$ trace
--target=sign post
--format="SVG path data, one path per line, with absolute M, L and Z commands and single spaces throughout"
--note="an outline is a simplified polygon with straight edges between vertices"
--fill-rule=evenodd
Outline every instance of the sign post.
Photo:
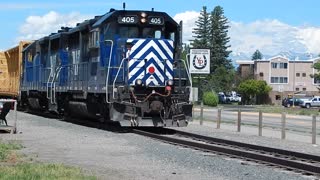
M 190 70 L 190 74 L 210 74 L 210 49 L 190 49 Z
M 190 74 L 198 74 L 198 84 L 199 94 L 199 98 L 202 102 L 202 93 L 200 85 L 200 75 L 203 74 L 210 74 L 210 49 L 190 49 L 190 53 L 189 62 L 190 66 L 189 70 Z

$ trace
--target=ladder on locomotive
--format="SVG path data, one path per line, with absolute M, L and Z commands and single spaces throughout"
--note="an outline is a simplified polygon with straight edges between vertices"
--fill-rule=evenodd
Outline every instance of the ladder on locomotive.
M 52 111 L 57 111 L 56 91 L 56 86 L 57 80 L 59 76 L 60 72 L 62 68 L 62 66 L 61 65 L 54 68 L 50 68 L 50 73 L 47 82 L 46 92 L 47 94 L 47 98 L 49 101 L 49 110 Z

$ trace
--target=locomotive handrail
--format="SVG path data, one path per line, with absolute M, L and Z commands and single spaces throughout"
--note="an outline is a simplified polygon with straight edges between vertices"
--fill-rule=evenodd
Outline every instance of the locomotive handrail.
M 56 97 L 55 93 L 56 89 L 55 91 L 56 84 L 56 80 L 55 82 L 54 80 L 53 87 L 51 95 L 53 96 L 53 101 L 51 97 L 51 103 L 56 103 Z M 57 79 L 59 76 L 60 72 L 62 68 L 62 66 L 60 66 L 58 70 L 54 79 Z
M 56 74 L 54 72 L 53 76 L 53 78 L 52 78 L 50 83 L 51 85 L 51 89 L 50 98 L 50 102 L 53 103 L 52 97 L 53 99 L 53 93 L 52 95 L 53 92 L 52 87 L 53 89 L 52 85 L 53 87 L 53 82 L 55 79 Z M 57 71 L 53 71 L 55 72 Z
M 52 67 L 50 67 L 50 72 L 47 82 L 47 89 L 46 87 L 47 93 L 47 99 L 49 99 L 49 85 L 50 77 L 52 77 Z
M 192 79 L 189 71 L 189 67 L 187 66 L 185 61 L 182 59 L 178 59 L 181 61 L 182 61 L 186 69 L 186 70 L 189 80 L 191 88 L 192 88 Z
M 129 59 L 127 58 L 123 58 L 120 64 L 120 68 L 118 69 L 117 73 L 113 82 L 113 87 L 112 85 L 113 89 L 112 88 L 113 92 L 113 100 L 114 98 L 115 92 L 114 94 L 115 83 L 119 74 L 120 71 L 124 61 L 125 60 Z
M 106 89 L 106 101 L 107 103 L 111 103 L 109 100 L 108 96 L 108 92 L 109 78 L 109 74 L 111 61 L 113 48 L 113 41 L 111 40 L 105 40 L 105 42 L 111 42 L 111 49 L 109 59 L 107 72 L 106 83 L 106 87 L 105 85 Z
M 192 96 L 192 78 L 190 73 L 189 70 L 188 66 L 187 66 L 185 61 L 181 59 L 178 60 L 182 61 L 185 66 L 186 70 L 190 83 L 190 94 L 189 99 L 192 98 L 190 96 Z
M 189 63 L 187 62 L 190 62 L 189 60 L 190 56 L 190 54 L 186 54 L 186 61 L 187 61 L 186 65 L 188 66 L 188 70 L 189 68 Z M 189 57 L 189 58 L 188 59 L 188 57 Z

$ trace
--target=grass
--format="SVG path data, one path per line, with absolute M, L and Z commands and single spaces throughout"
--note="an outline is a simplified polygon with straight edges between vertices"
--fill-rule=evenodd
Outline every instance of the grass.
M 22 148 L 22 145 L 19 144 L 14 142 L 5 143 L 1 143 L 0 141 L 0 161 L 8 160 L 7 159 L 12 153 L 13 150 L 18 150 Z
M 92 176 L 87 176 L 83 175 L 83 174 L 79 168 L 68 167 L 64 165 L 60 164 L 50 164 L 30 163 L 23 163 L 13 166 L 5 166 L 0 168 L 0 176 L 2 180 L 21 179 L 40 180 L 44 179 L 49 180 L 63 179 L 67 180 L 96 179 L 96 177 Z
M 80 168 L 69 167 L 62 164 L 47 164 L 31 162 L 32 160 L 25 161 L 19 158 L 23 156 L 17 155 L 16 150 L 23 148 L 20 144 L 13 142 L 6 143 L 0 142 L 0 179 L 3 180 L 21 179 L 32 180 L 44 180 L 42 179 L 50 180 L 54 180 L 58 179 L 65 180 L 75 180 L 90 179 L 88 180 L 98 179 L 94 176 L 90 176 L 84 175 Z

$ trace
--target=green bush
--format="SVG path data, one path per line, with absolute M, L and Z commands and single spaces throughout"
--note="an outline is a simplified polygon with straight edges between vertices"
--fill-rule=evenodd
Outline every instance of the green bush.
M 215 92 L 209 91 L 208 92 L 204 92 L 203 97 L 203 101 L 205 105 L 212 106 L 217 106 L 218 104 L 218 100 L 219 102 L 218 96 Z

